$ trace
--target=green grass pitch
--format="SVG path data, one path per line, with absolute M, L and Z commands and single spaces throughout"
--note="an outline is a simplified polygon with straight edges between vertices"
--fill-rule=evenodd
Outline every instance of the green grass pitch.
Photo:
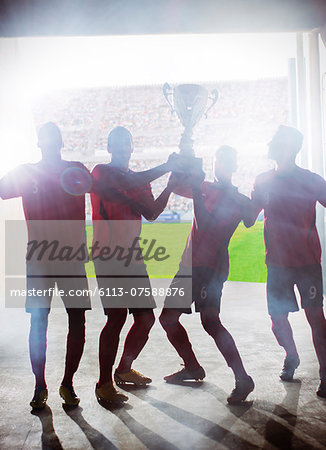
M 230 258 L 230 271 L 228 279 L 233 281 L 262 282 L 266 282 L 266 267 L 264 261 L 263 222 L 257 222 L 252 228 L 246 229 L 242 223 L 238 227 L 231 240 L 229 248 Z M 142 245 L 145 238 L 149 243 L 155 241 L 154 249 L 160 246 L 165 248 L 166 253 L 162 256 L 170 256 L 163 261 L 156 261 L 153 259 L 146 261 L 148 272 L 151 278 L 172 278 L 178 269 L 180 259 L 185 246 L 188 235 L 191 229 L 191 223 L 177 223 L 173 224 L 157 223 L 151 224 L 143 224 L 140 243 L 144 249 L 143 254 L 145 255 L 148 245 Z M 88 276 L 94 276 L 94 267 L 91 261 L 86 267 Z M 88 225 L 87 232 L 88 246 L 91 246 L 92 238 L 92 227 Z M 150 256 L 154 255 L 152 250 Z

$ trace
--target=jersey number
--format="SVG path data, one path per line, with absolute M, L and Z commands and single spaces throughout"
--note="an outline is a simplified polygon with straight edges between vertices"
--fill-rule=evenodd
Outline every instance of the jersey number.
M 317 290 L 315 286 L 313 284 L 311 287 L 310 285 L 309 292 L 309 297 L 311 300 L 315 298 L 317 293 Z
M 204 286 L 206 285 L 202 286 L 200 293 L 200 296 L 202 300 L 204 300 L 208 297 L 207 296 L 206 286 Z

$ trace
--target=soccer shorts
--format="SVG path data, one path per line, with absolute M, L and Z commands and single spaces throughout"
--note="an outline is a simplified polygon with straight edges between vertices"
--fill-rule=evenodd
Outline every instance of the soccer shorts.
M 25 306 L 26 312 L 31 312 L 35 308 L 50 308 L 54 289 L 56 284 L 62 300 L 66 309 L 71 308 L 80 308 L 86 310 L 91 309 L 91 304 L 86 273 L 84 263 L 75 263 L 49 264 L 39 263 L 41 264 L 29 263 L 26 264 L 27 293 Z
M 147 272 L 145 264 L 143 262 L 131 264 L 127 267 L 120 263 L 109 261 L 96 261 L 95 259 L 94 263 L 99 293 L 105 314 L 108 313 L 107 309 L 114 308 L 128 308 L 130 313 L 134 314 L 156 308 L 156 303 L 152 294 L 150 281 Z
M 323 296 L 322 275 L 321 264 L 316 265 L 312 265 L 300 267 L 289 267 L 267 266 L 267 299 L 269 315 L 274 316 L 294 312 L 299 310 L 297 299 L 294 290 L 296 284 L 300 295 L 302 308 L 313 307 L 323 307 Z
M 198 312 L 207 307 L 216 307 L 220 313 L 220 308 L 223 285 L 227 278 L 227 275 L 218 272 L 208 267 L 199 267 L 187 268 L 180 265 L 179 270 L 172 281 L 170 286 L 171 290 L 165 299 L 164 308 L 174 308 L 184 313 L 191 314 L 191 304 L 195 301 L 195 311 Z

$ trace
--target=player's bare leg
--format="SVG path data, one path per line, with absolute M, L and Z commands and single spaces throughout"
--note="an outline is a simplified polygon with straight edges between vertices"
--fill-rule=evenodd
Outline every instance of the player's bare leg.
M 114 378 L 116 383 L 119 384 L 132 383 L 136 385 L 145 385 L 152 382 L 151 378 L 146 377 L 140 373 L 132 369 L 132 363 L 138 356 L 144 347 L 149 337 L 149 333 L 156 320 L 152 309 L 147 311 L 134 312 L 134 323 L 129 331 L 125 341 L 123 353 L 119 364 L 115 372 Z
M 203 327 L 208 334 L 214 339 L 217 347 L 222 354 L 228 365 L 234 373 L 236 379 L 244 378 L 248 378 L 248 375 L 244 368 L 242 361 L 234 340 L 231 335 L 222 324 L 220 320 L 218 309 L 210 307 L 201 310 L 201 319 Z
M 321 382 L 319 387 L 317 391 L 317 395 L 321 397 L 326 397 L 326 321 L 322 307 L 310 307 L 305 309 L 305 313 L 310 326 L 311 327 L 313 342 L 320 367 L 320 376 Z
M 290 323 L 288 319 L 288 314 L 282 314 L 271 317 L 272 323 L 272 330 L 280 346 L 281 346 L 285 349 L 286 355 L 283 368 L 280 377 L 283 381 L 292 381 L 294 373 L 296 369 L 299 365 L 300 361 L 296 346 L 294 341 L 292 329 Z
M 67 308 L 68 318 L 68 330 L 66 350 L 65 373 L 59 390 L 60 396 L 64 399 L 65 403 L 71 406 L 75 406 L 79 404 L 80 400 L 75 393 L 73 386 L 73 377 L 78 368 L 83 352 L 85 341 L 85 310 L 80 308 Z
M 128 400 L 128 397 L 115 389 L 113 385 L 112 371 L 118 348 L 120 333 L 127 317 L 127 308 L 111 308 L 106 310 L 107 317 L 107 321 L 101 332 L 99 343 L 99 356 L 100 376 L 95 391 L 96 396 L 99 401 L 107 402 L 120 403 Z
M 176 309 L 170 308 L 164 308 L 159 319 L 161 324 L 167 335 L 168 339 L 184 362 L 185 368 L 179 372 L 165 377 L 163 378 L 168 382 L 174 383 L 189 379 L 203 379 L 205 376 L 205 371 L 200 365 L 194 353 L 186 331 L 179 321 L 179 319 L 182 313 Z
M 234 340 L 229 332 L 225 329 L 220 320 L 218 308 L 210 307 L 201 309 L 201 319 L 203 327 L 208 334 L 214 339 L 217 347 L 222 354 L 228 365 L 232 370 L 234 374 L 236 382 L 235 388 L 228 398 L 228 403 L 238 403 L 244 401 L 252 390 L 254 389 L 254 384 L 252 379 L 246 372 Z
M 33 373 L 35 377 L 35 389 L 34 396 L 30 404 L 35 409 L 40 409 L 45 407 L 48 395 L 46 382 L 45 381 L 45 365 L 46 361 L 47 333 L 49 308 L 36 308 L 31 310 L 30 330 L 29 339 L 29 347 L 30 359 Z
M 47 345 L 47 341 L 46 334 L 47 336 L 48 318 L 49 310 L 46 308 L 35 308 L 31 313 L 30 331 L 29 338 L 30 360 L 31 360 L 32 370 L 35 377 L 35 387 L 40 388 L 46 388 L 45 375 L 46 349 Z
M 100 374 L 98 382 L 98 387 L 99 387 L 108 382 L 113 382 L 112 371 L 118 348 L 121 330 L 126 320 L 127 314 L 127 309 L 123 308 L 111 308 L 107 310 L 107 321 L 101 332 L 99 343 L 99 358 Z

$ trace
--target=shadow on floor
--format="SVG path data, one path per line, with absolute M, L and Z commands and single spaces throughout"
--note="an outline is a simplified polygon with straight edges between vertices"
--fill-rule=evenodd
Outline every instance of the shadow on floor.
M 229 430 L 209 420 L 166 402 L 161 401 L 154 398 L 141 391 L 134 391 L 133 394 L 142 400 L 147 402 L 152 406 L 156 408 L 177 422 L 217 442 L 223 441 L 223 446 L 231 448 L 239 448 L 254 449 L 260 448 L 249 441 L 233 433 Z M 235 416 L 234 421 L 238 420 Z
M 125 408 L 122 409 L 113 411 L 113 412 L 130 431 L 134 434 L 137 439 L 142 442 L 145 447 L 150 449 L 171 450 L 178 450 L 178 447 L 177 447 L 171 443 L 136 420 L 131 416 Z
M 102 449 L 119 449 L 101 433 L 90 425 L 84 418 L 82 414 L 83 409 L 80 407 L 75 408 L 63 407 L 66 413 L 80 428 L 93 448 L 101 450 Z
M 54 429 L 53 422 L 53 416 L 52 411 L 47 404 L 42 410 L 31 410 L 31 414 L 39 418 L 42 426 L 42 432 L 41 437 L 42 449 L 64 450 L 57 435 Z

